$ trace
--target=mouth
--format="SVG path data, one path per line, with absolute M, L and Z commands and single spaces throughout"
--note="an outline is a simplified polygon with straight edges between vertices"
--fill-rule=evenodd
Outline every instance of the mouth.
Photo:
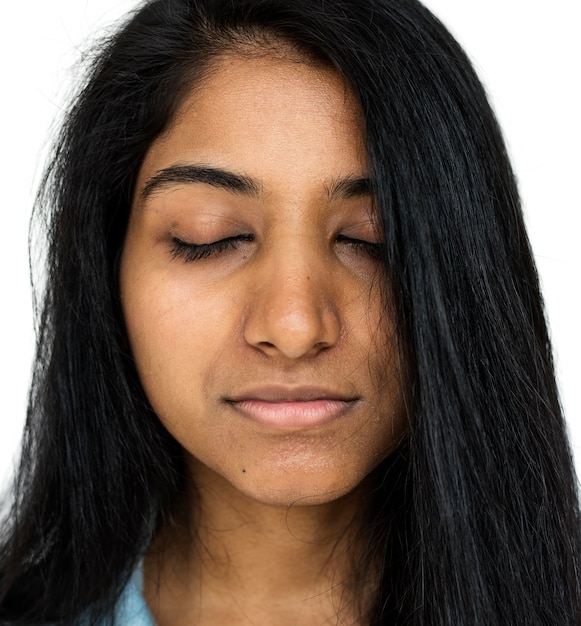
M 349 396 L 322 388 L 308 387 L 298 387 L 290 388 L 274 386 L 266 386 L 251 390 L 233 398 L 226 398 L 225 402 L 245 417 L 259 424 L 276 429 L 303 429 L 320 427 L 341 418 L 359 402 L 360 398 L 356 396 Z

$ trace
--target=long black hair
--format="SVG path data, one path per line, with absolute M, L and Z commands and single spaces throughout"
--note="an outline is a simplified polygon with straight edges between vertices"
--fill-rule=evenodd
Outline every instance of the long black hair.
M 484 92 L 464 53 L 439 21 L 416 0 L 155 0 L 145 3 L 94 57 L 87 80 L 68 114 L 39 196 L 35 215 L 48 224 L 48 270 L 39 313 L 37 354 L 20 469 L 14 487 L 12 511 L 3 528 L 0 549 L 0 622 L 13 624 L 70 623 L 82 614 L 90 620 L 109 613 L 156 528 L 166 522 L 185 485 L 183 453 L 149 408 L 131 359 L 119 303 L 117 272 L 135 179 L 147 149 L 171 121 L 179 103 L 217 56 L 245 45 L 280 41 L 333 66 L 351 85 L 363 113 L 374 197 L 386 238 L 385 257 L 405 378 L 405 393 L 410 423 L 407 441 L 380 468 L 367 522 L 367 558 L 380 565 L 379 588 L 366 620 L 371 624 L 526 626 L 581 624 L 580 539 L 577 486 L 554 379 L 551 351 L 534 264 L 524 227 L 516 186 L 499 129 Z

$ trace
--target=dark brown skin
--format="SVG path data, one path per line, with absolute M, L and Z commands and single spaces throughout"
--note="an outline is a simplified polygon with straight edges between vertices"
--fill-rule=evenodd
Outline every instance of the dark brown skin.
M 381 314 L 379 266 L 372 249 L 379 241 L 369 191 L 349 183 L 368 176 L 360 115 L 350 90 L 334 71 L 283 58 L 232 55 L 221 58 L 208 78 L 183 103 L 171 128 L 151 146 L 140 172 L 121 267 L 121 293 L 131 344 L 143 386 L 160 420 L 186 451 L 196 496 L 195 527 L 185 534 L 163 529 L 145 561 L 145 597 L 160 626 L 206 625 L 304 626 L 358 622 L 357 605 L 349 584 L 354 545 L 346 531 L 359 507 L 365 476 L 397 446 L 405 432 L 405 418 L 392 323 Z M 169 180 L 159 172 L 176 164 L 218 169 L 252 181 L 250 188 L 236 190 L 212 183 Z M 192 258 L 186 244 L 206 244 L 237 236 L 222 249 L 207 249 L 205 258 Z

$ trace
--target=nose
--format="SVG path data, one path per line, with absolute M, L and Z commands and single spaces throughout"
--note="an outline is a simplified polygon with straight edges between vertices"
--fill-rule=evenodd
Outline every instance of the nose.
M 312 356 L 336 344 L 341 334 L 341 323 L 340 314 L 333 292 L 329 274 L 323 263 L 313 260 L 309 262 L 304 258 L 294 258 L 282 252 L 265 262 L 264 267 L 256 277 L 244 326 L 245 342 L 270 356 L 283 356 L 289 359 L 298 359 Z

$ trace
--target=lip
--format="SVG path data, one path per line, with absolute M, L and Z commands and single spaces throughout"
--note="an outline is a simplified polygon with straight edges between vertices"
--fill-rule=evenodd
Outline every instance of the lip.
M 302 429 L 319 427 L 339 419 L 346 413 L 359 401 L 359 397 L 346 395 L 322 388 L 312 387 L 296 387 L 264 386 L 246 392 L 233 398 L 226 399 L 226 402 L 245 417 L 262 425 L 280 429 Z

